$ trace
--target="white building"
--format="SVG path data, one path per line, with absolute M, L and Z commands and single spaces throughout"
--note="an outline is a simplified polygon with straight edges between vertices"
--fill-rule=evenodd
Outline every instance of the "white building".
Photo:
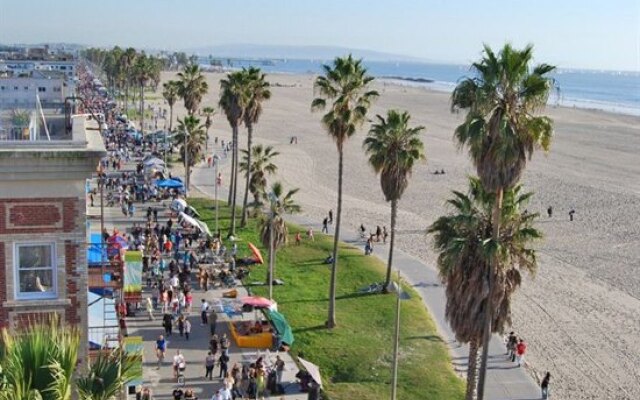
M 69 78 L 75 77 L 76 61 L 72 60 L 0 60 L 0 72 L 12 72 L 15 76 L 23 74 L 28 74 L 34 71 L 54 71 L 63 73 Z
M 73 82 L 60 73 L 52 73 L 45 71 L 33 71 L 27 76 L 0 78 L 0 109 L 25 108 L 33 108 L 36 102 L 36 95 L 38 95 L 43 106 L 59 104 L 63 103 L 66 96 L 72 96 L 74 91 L 74 86 Z

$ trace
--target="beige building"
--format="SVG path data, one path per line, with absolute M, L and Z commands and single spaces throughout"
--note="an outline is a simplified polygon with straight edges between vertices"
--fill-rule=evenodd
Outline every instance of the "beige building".
M 57 314 L 62 322 L 78 326 L 83 335 L 82 340 L 87 344 L 87 306 L 86 203 L 85 182 L 96 169 L 100 158 L 105 155 L 105 149 L 96 123 L 85 116 L 73 116 L 71 140 L 0 141 L 0 241 L 0 326 L 17 330 L 26 322 L 40 319 L 52 314 Z

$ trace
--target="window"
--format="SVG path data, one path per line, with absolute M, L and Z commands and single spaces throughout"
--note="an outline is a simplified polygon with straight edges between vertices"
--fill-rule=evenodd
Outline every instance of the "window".
M 0 86 L 0 90 L 4 91 L 5 90 L 5 86 Z
M 46 92 L 46 87 L 38 87 L 38 92 Z
M 25 91 L 28 91 L 29 89 L 29 87 L 27 86 L 25 86 L 23 87 Z
M 16 91 L 19 90 L 18 86 L 14 86 L 14 90 Z
M 57 297 L 56 282 L 56 260 L 55 243 L 31 243 L 27 244 L 15 244 L 14 260 L 16 287 L 16 299 L 49 299 Z
M 59 87 L 53 87 L 53 92 L 61 92 L 61 88 Z

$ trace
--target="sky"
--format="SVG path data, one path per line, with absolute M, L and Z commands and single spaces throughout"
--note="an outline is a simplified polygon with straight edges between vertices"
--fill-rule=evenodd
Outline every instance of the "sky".
M 534 43 L 536 60 L 570 68 L 640 71 L 640 0 L 338 0 L 110 0 L 106 1 L 76 0 L 0 0 L 0 43 L 23 43 L 64 42 L 100 46 L 130 46 L 138 48 L 177 50 L 213 45 L 241 43 L 276 45 L 325 45 L 373 50 L 410 56 L 437 62 L 468 63 L 478 59 L 484 42 L 496 48 L 508 41 L 517 46 Z

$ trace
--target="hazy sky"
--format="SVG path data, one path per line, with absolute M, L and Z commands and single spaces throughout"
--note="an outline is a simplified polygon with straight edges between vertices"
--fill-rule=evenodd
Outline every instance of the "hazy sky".
M 0 43 L 70 42 L 104 46 L 114 45 L 170 49 L 174 50 L 209 45 L 240 43 L 285 45 L 328 45 L 367 49 L 407 55 L 438 61 L 465 63 L 477 59 L 483 42 L 496 46 L 508 41 L 518 46 L 533 42 L 537 60 L 556 64 L 562 67 L 576 67 L 640 71 L 640 0 L 318 0 L 100 0 L 0 0 Z

